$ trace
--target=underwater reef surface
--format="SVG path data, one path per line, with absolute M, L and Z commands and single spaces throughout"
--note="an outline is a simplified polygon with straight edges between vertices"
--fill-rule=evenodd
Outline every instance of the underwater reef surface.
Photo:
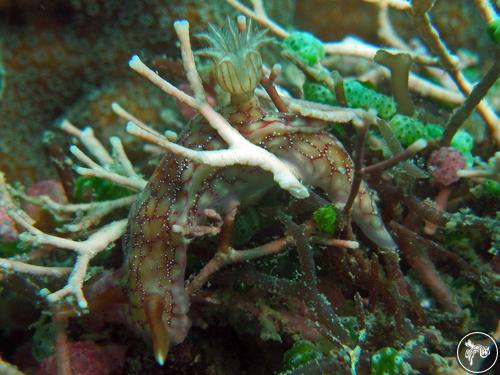
M 56 120 L 67 113 L 75 123 L 82 127 L 91 124 L 99 128 L 119 127 L 117 122 L 113 123 L 109 103 L 120 98 L 124 104 L 131 95 L 135 107 L 151 114 L 148 118 L 158 124 L 164 98 L 152 99 L 160 96 L 151 92 L 141 94 L 133 92 L 131 85 L 138 90 L 154 90 L 140 82 L 128 69 L 127 60 L 135 51 L 150 59 L 166 55 L 177 58 L 172 36 L 172 21 L 183 17 L 193 22 L 194 31 L 201 31 L 208 22 L 220 22 L 231 13 L 231 7 L 220 1 L 199 2 L 195 1 L 56 1 L 6 1 L 0 8 L 2 47 L 2 86 L 0 141 L 1 169 L 13 178 L 27 182 L 33 179 L 52 175 L 40 136 L 33 137 L 53 128 Z M 281 9 L 283 20 L 287 17 L 286 6 Z
M 498 341 L 500 336 L 500 121 L 500 25 L 498 2 L 483 0 L 250 0 L 138 0 L 0 0 L 0 374 L 459 374 L 465 366 L 456 359 L 457 344 L 468 332 L 481 331 Z M 487 341 L 468 345 L 469 370 L 486 370 L 494 348 Z
M 131 52 L 141 49 L 146 54 L 162 45 L 163 49 L 168 48 L 169 32 L 167 27 L 176 16 L 185 14 L 189 6 L 168 8 L 168 3 L 154 2 L 58 1 L 45 2 L 7 2 L 3 8 L 2 47 L 2 57 L 5 74 L 5 88 L 1 102 L 2 120 L 1 135 L 2 169 L 13 177 L 27 181 L 52 175 L 40 137 L 33 136 L 53 127 L 54 122 L 75 104 L 105 88 L 117 79 L 124 81 L 129 73 L 126 68 L 126 61 Z M 88 117 L 83 116 L 82 121 L 90 121 Z M 84 112 L 91 110 L 88 106 Z M 149 107 L 143 103 L 144 109 Z

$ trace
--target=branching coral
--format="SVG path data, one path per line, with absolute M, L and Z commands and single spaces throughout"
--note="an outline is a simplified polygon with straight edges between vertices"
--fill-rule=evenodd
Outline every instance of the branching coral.
M 189 40 L 189 27 L 187 22 L 177 22 L 175 26 L 180 39 L 184 62 L 188 77 L 196 97 L 191 97 L 164 80 L 142 63 L 138 56 L 134 56 L 130 61 L 129 66 L 158 86 L 168 94 L 176 97 L 181 101 L 199 111 L 230 147 L 228 150 L 218 151 L 195 151 L 174 144 L 146 126 L 115 104 L 113 108 L 117 114 L 130 121 L 127 127 L 127 131 L 178 155 L 182 156 L 199 163 L 219 167 L 241 164 L 255 166 L 273 173 L 275 181 L 284 189 L 289 191 L 292 195 L 302 198 L 308 195 L 306 188 L 299 182 L 290 168 L 274 156 L 261 148 L 254 145 L 249 142 L 230 126 L 230 124 L 209 105 L 203 101 L 206 96 L 194 64 L 194 60 Z
M 127 219 L 118 220 L 103 226 L 83 240 L 74 240 L 46 234 L 34 227 L 31 220 L 27 214 L 14 207 L 10 205 L 9 214 L 26 232 L 19 237 L 22 242 L 36 246 L 48 245 L 63 249 L 72 250 L 77 253 L 77 258 L 67 284 L 61 290 L 51 293 L 45 292 L 48 302 L 53 303 L 70 296 L 75 297 L 78 307 L 84 311 L 89 306 L 82 292 L 82 287 L 87 275 L 88 266 L 91 259 L 104 250 L 122 236 L 126 227 Z M 90 168 L 79 167 L 75 169 L 83 175 L 97 176 L 133 189 L 140 189 L 145 183 L 135 172 L 123 149 L 120 141 L 117 137 L 111 140 L 113 147 L 113 158 L 94 136 L 91 127 L 81 131 L 65 120 L 61 125 L 61 129 L 75 136 L 101 164 L 96 163 L 76 146 L 71 146 L 71 151 L 77 159 Z M 72 204 L 62 205 L 55 202 L 45 195 L 38 200 L 32 198 L 31 201 L 55 213 L 77 213 L 86 212 L 86 216 L 76 218 L 77 223 L 66 225 L 63 229 L 69 232 L 79 232 L 98 225 L 103 217 L 113 211 L 130 205 L 136 197 L 132 196 L 115 200 L 83 204 Z M 2 259 L 0 265 L 4 270 L 40 276 L 52 276 L 61 277 L 67 274 L 70 269 L 61 267 L 45 267 L 27 264 L 14 260 Z M 4 195 L 10 195 L 9 190 L 15 195 L 19 193 L 14 189 L 10 189 L 4 184 Z M 123 175 L 113 171 L 113 163 L 118 169 L 123 168 Z
M 479 102 L 484 96 L 489 87 L 496 79 L 492 77 L 498 77 L 498 73 L 491 72 L 485 82 L 491 82 L 488 84 L 484 84 L 486 91 L 479 89 L 472 95 L 472 85 L 465 77 L 459 67 L 458 57 L 452 55 L 429 20 L 428 11 L 432 5 L 418 2 L 413 6 L 406 1 L 388 3 L 384 1 L 377 1 L 383 9 L 388 5 L 411 13 L 418 30 L 424 40 L 437 55 L 440 63 L 451 76 L 463 95 L 470 98 L 466 107 L 473 107 L 475 102 L 478 106 L 478 111 L 490 128 L 491 132 L 497 143 L 500 143 L 500 124 L 497 116 L 485 101 Z M 434 85 L 410 72 L 409 81 L 409 87 L 424 96 L 428 96 L 458 104 L 464 101 L 464 97 L 460 97 L 441 87 Z M 324 43 L 326 53 L 337 54 L 351 54 L 369 59 L 374 59 L 376 54 L 381 49 L 356 40 L 349 40 L 338 43 Z M 230 4 L 240 11 L 253 18 L 282 38 L 287 38 L 290 34 L 263 14 L 259 14 L 235 0 L 227 0 Z M 423 61 L 417 57 L 412 57 L 413 62 L 429 63 L 429 61 Z M 488 8 L 490 14 L 495 12 Z M 366 0 L 370 2 L 375 2 L 374 0 Z M 404 51 L 392 51 L 396 52 L 406 52 Z
M 464 95 L 471 97 L 473 102 L 481 100 L 487 92 L 479 90 L 472 95 L 473 88 L 471 84 L 460 70 L 459 67 L 458 58 L 451 53 L 440 37 L 438 32 L 431 22 L 428 14 L 433 2 L 425 1 L 415 1 L 412 3 L 411 12 L 417 29 L 423 39 L 429 47 L 432 50 L 439 56 L 440 62 L 453 79 L 457 86 Z M 490 128 L 492 134 L 498 143 L 500 143 L 500 123 L 498 117 L 485 101 L 477 104 L 478 110 L 484 120 Z M 491 74 L 497 77 L 499 73 L 493 71 Z M 486 83 L 486 91 L 488 86 Z

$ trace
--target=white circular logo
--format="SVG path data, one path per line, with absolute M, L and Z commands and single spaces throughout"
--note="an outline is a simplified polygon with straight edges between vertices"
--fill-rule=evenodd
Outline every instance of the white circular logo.
M 497 344 L 494 338 L 487 334 L 482 332 L 471 332 L 461 339 L 457 347 L 456 357 L 462 368 L 466 371 L 473 374 L 479 374 L 484 373 L 492 369 L 497 362 L 499 353 Z

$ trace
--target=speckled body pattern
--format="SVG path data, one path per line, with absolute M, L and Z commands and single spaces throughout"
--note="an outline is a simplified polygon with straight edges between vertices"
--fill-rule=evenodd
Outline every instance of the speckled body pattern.
M 129 296 L 132 317 L 140 331 L 147 332 L 153 326 L 145 313 L 150 307 L 148 300 L 160 301 L 153 304 L 162 317 L 172 344 L 182 341 L 189 330 L 189 321 L 186 315 L 189 309 L 189 301 L 184 288 L 184 272 L 186 264 L 186 251 L 190 240 L 173 230 L 174 225 L 188 226 L 207 225 L 209 221 L 204 214 L 204 209 L 214 209 L 222 215 L 229 209 L 229 203 L 235 199 L 246 205 L 254 203 L 274 184 L 271 174 L 254 167 L 238 166 L 226 168 L 217 168 L 196 164 L 188 160 L 167 154 L 156 169 L 146 188 L 131 210 L 129 228 L 127 237 Z M 293 121 L 278 113 L 266 113 L 255 98 L 237 108 L 230 106 L 222 111 L 223 116 L 247 139 L 273 153 L 292 166 L 305 184 L 322 189 L 331 201 L 342 206 L 348 197 L 352 180 L 352 161 L 344 148 L 337 139 L 317 125 L 308 126 L 297 119 Z M 353 218 L 367 236 L 380 246 L 394 248 L 395 244 L 386 230 L 367 187 L 363 182 L 353 208 Z M 227 147 L 210 126 L 199 121 L 193 121 L 180 137 L 178 143 L 191 148 L 201 150 L 213 150 Z

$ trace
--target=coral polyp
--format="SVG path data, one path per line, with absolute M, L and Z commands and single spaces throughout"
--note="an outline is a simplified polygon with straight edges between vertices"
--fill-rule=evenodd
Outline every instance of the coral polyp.
M 260 82 L 262 74 L 262 59 L 258 49 L 265 44 L 271 42 L 272 39 L 266 35 L 266 30 L 254 31 L 251 20 L 247 26 L 245 20 L 239 21 L 238 28 L 234 22 L 228 20 L 223 28 L 219 29 L 213 25 L 209 25 L 210 33 L 199 34 L 198 37 L 207 41 L 210 47 L 199 51 L 198 54 L 211 57 L 214 61 L 214 66 L 213 70 L 218 84 L 226 91 L 233 94 L 233 98 L 237 95 L 253 95 L 253 91 Z

